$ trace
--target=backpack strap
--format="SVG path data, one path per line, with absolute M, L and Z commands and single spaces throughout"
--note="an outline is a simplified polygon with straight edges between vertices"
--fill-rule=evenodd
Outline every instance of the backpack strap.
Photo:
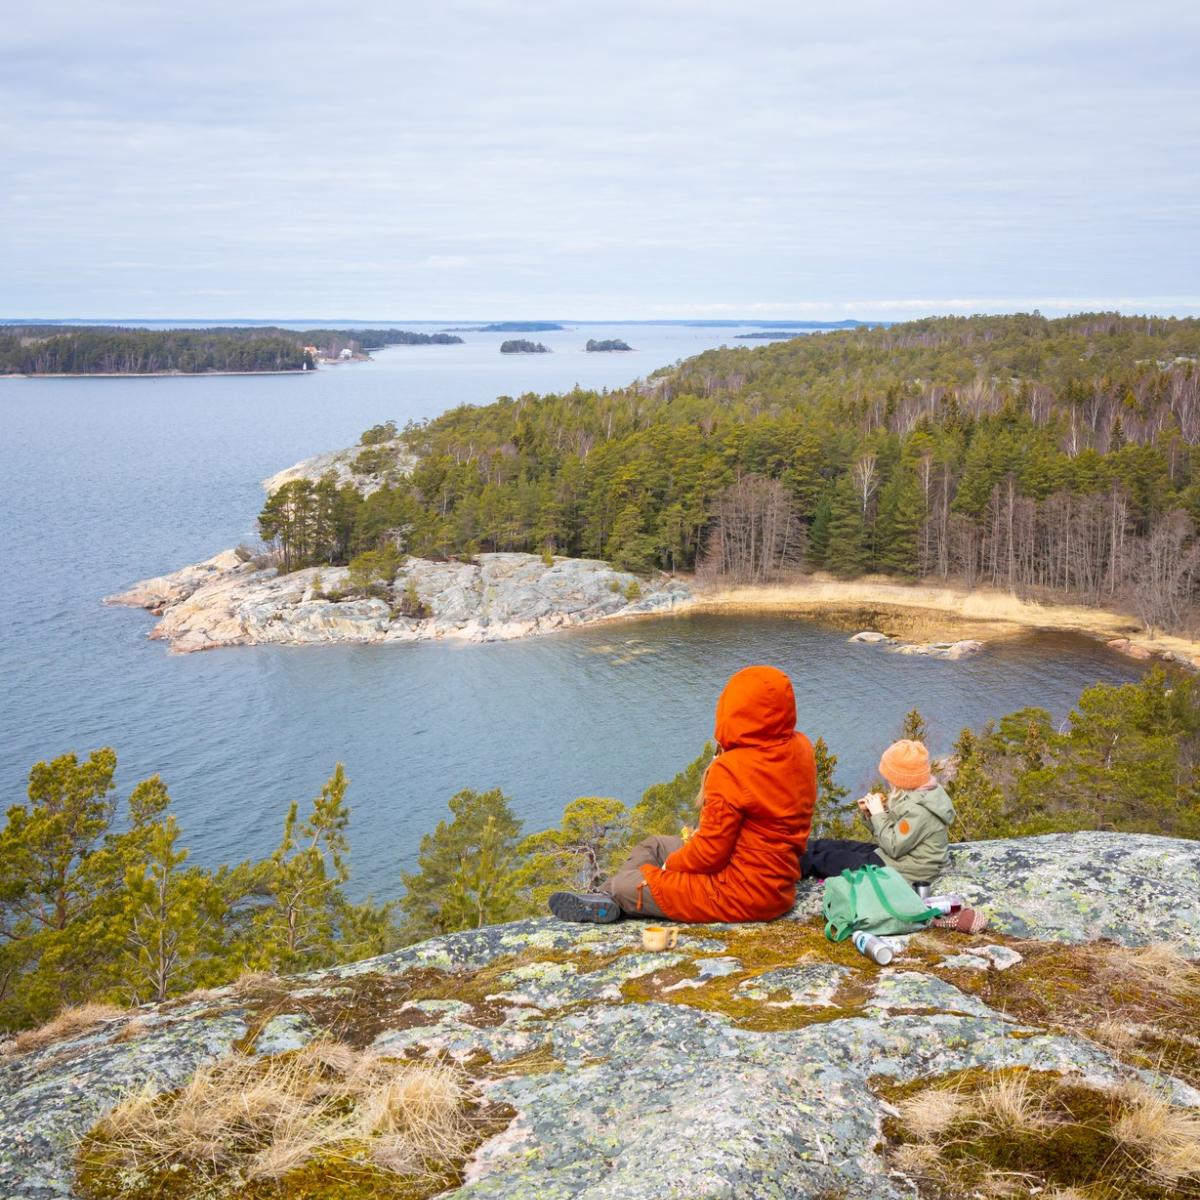
M 871 885 L 876 897 L 883 908 L 890 916 L 899 921 L 910 924 L 918 925 L 926 923 L 936 917 L 943 915 L 941 911 L 927 907 L 923 913 L 911 915 L 903 915 L 896 910 L 888 899 L 878 881 L 875 872 L 881 869 L 868 864 L 862 869 Z

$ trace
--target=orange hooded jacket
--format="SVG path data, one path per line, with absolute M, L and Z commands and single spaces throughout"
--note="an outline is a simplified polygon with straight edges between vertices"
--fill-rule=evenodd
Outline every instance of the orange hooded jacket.
M 797 729 L 794 692 L 786 674 L 772 667 L 753 665 L 734 674 L 718 698 L 714 737 L 723 750 L 706 771 L 700 824 L 690 840 L 667 858 L 665 866 L 643 865 L 642 874 L 660 908 L 671 919 L 687 922 L 732 922 L 772 920 L 793 907 L 801 857 L 807 842 L 817 793 L 813 746 Z

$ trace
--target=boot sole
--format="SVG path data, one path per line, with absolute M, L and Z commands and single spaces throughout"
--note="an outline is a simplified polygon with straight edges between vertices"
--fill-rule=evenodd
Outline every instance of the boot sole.
M 607 898 L 595 899 L 567 892 L 560 892 L 550 895 L 549 906 L 552 914 L 560 920 L 578 923 L 611 923 L 617 921 L 621 914 L 618 906 L 615 901 Z

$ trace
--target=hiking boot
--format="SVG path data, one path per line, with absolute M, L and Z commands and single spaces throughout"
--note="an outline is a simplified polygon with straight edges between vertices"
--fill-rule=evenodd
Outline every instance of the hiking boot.
M 568 892 L 555 892 L 549 898 L 549 906 L 553 915 L 563 921 L 589 923 L 610 923 L 619 920 L 622 912 L 613 897 L 606 894 L 579 894 Z

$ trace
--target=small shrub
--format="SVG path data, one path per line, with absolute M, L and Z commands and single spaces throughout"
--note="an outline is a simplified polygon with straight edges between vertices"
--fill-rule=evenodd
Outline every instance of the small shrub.
M 624 590 L 624 596 L 627 602 L 635 602 L 641 598 L 642 592 L 639 582 L 635 579 L 630 581 Z
M 351 589 L 369 594 L 372 585 L 381 584 L 386 588 L 390 588 L 403 561 L 401 553 L 390 543 L 379 549 L 365 551 L 352 558 L 348 565 L 348 581 Z
M 621 592 L 621 583 L 615 578 L 609 581 L 609 591 L 615 594 Z
M 544 549 L 541 554 L 541 562 L 547 567 L 552 567 L 554 564 L 554 557 L 553 552 L 549 549 Z
M 397 609 L 399 615 L 411 619 L 423 620 L 430 618 L 433 614 L 430 605 L 421 599 L 413 582 L 409 579 L 404 588 Z

